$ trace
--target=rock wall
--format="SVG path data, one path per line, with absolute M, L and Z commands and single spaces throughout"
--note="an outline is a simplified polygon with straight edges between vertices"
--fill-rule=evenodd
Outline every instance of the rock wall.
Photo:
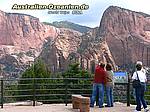
M 30 65 L 30 62 L 33 62 L 35 58 L 39 57 L 43 59 L 47 63 L 49 70 L 56 72 L 62 70 L 67 69 L 69 63 L 73 61 L 79 62 L 81 67 L 85 69 L 91 70 L 93 65 L 96 61 L 100 61 L 112 63 L 114 69 L 116 64 L 120 66 L 125 66 L 133 64 L 137 60 L 141 60 L 145 65 L 150 66 L 150 16 L 146 14 L 132 11 L 114 6 L 110 6 L 104 13 L 99 27 L 92 29 L 86 33 L 81 33 L 77 31 L 69 29 L 63 28 L 58 28 L 48 25 L 41 23 L 38 18 L 33 17 L 29 15 L 13 13 L 13 14 L 0 11 L 0 64 L 4 64 L 4 68 L 11 70 L 17 66 L 18 67 L 22 66 L 21 71 L 25 70 L 24 64 Z M 13 64 L 11 62 L 11 69 L 8 61 L 4 59 L 11 59 L 15 60 Z M 10 58 L 5 58 L 5 56 L 9 57 Z
M 31 63 L 33 63 L 34 59 L 34 58 L 38 56 L 42 50 L 43 42 L 46 41 L 47 38 L 50 38 L 52 40 L 54 40 L 58 35 L 59 31 L 60 30 L 52 26 L 46 25 L 45 25 L 39 21 L 39 19 L 29 15 L 24 14 L 10 13 L 6 13 L 2 11 L 0 11 L 0 64 L 2 67 L 4 71 L 8 76 L 12 73 L 19 73 L 24 71 L 30 64 Z M 11 59 L 15 60 L 13 61 L 13 63 Z
M 143 61 L 144 65 L 150 66 L 150 21 L 150 15 L 145 14 L 140 12 L 136 12 L 125 9 L 119 7 L 113 6 L 111 6 L 107 9 L 106 9 L 103 15 L 102 19 L 100 23 L 98 35 L 100 36 L 98 37 L 103 37 L 106 41 L 107 42 L 111 52 L 117 65 L 126 65 L 131 64 L 138 60 L 139 60 Z
M 11 13 L 7 13 L 0 11 L 0 45 L 6 45 L 15 46 L 18 50 L 22 50 L 25 51 L 29 49 L 30 48 L 36 48 L 42 45 L 43 42 L 45 38 L 49 37 L 54 38 L 56 38 L 58 34 L 57 32 L 58 32 L 57 28 L 47 25 L 42 24 L 39 20 L 38 18 L 33 17 L 29 15 L 21 14 Z

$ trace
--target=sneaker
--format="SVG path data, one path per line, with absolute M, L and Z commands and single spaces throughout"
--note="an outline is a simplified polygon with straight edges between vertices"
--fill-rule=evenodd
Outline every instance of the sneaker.
M 110 107 L 112 106 L 106 105 L 104 106 L 106 107 Z
M 95 105 L 91 105 L 89 106 L 93 108 L 94 106 Z
M 114 107 L 112 104 L 111 107 Z
M 145 108 L 144 111 L 145 112 L 149 112 L 149 108 Z
M 142 112 L 140 111 L 134 110 L 136 111 L 133 112 Z
M 104 108 L 104 106 L 99 106 L 99 108 Z
M 145 107 L 141 106 L 141 110 L 142 109 Z

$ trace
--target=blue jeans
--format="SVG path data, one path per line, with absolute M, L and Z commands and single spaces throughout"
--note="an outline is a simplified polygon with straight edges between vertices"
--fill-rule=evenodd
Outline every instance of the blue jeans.
M 106 86 L 106 94 L 107 102 L 107 106 L 112 107 L 113 105 L 113 88 L 109 86 Z
M 90 101 L 90 106 L 93 107 L 94 107 L 95 100 L 97 95 L 97 93 L 99 93 L 99 97 L 98 102 L 100 108 L 103 107 L 104 97 L 104 85 L 103 84 L 99 84 L 95 83 L 93 84 L 93 88 L 92 95 Z
M 144 93 L 146 89 L 146 84 L 144 83 L 142 83 L 141 87 L 135 88 L 136 101 L 137 105 L 136 109 L 137 111 L 141 111 L 141 102 L 142 104 L 144 108 L 144 109 L 148 107 L 147 106 L 146 102 L 144 98 Z

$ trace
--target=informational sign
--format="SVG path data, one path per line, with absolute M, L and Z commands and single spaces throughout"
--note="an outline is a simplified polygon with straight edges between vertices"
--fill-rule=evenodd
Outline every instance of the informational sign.
M 128 81 L 128 79 L 127 72 L 114 72 L 114 82 L 117 83 L 127 83 Z

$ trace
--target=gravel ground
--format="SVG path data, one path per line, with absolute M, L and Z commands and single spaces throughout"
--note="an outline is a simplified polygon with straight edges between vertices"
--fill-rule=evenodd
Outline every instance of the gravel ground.
M 79 112 L 79 109 L 72 109 L 72 104 L 68 104 L 68 106 L 65 106 L 65 104 L 43 104 L 45 105 L 38 106 L 32 107 L 34 106 L 7 106 L 9 105 L 3 107 L 5 108 L 2 109 L 0 109 L 0 112 Z M 96 106 L 94 108 L 90 108 L 90 112 L 134 112 L 135 108 L 135 107 L 136 106 L 132 105 L 129 107 L 126 106 L 126 104 L 116 103 L 115 102 L 114 107 L 108 108 L 109 107 L 101 108 L 101 109 Z

